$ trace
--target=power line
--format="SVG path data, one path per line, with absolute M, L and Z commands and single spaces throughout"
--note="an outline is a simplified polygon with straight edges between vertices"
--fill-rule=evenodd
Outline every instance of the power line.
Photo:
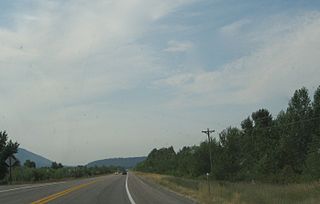
M 280 123 L 282 124 L 276 123 L 272 125 L 267 126 L 269 127 L 259 127 L 259 129 L 267 129 L 273 127 L 277 127 L 288 126 L 290 125 L 299 123 L 304 122 L 310 121 L 318 119 L 320 119 L 320 116 L 315 116 L 317 117 L 313 117 L 306 119 L 302 119 L 295 121 L 287 123 Z M 271 121 L 273 122 L 277 121 L 276 119 L 274 120 Z
M 267 127 L 261 127 L 258 129 L 266 129 L 274 127 L 283 127 L 288 126 L 299 123 L 303 122 L 312 121 L 318 119 L 320 119 L 320 116 L 316 116 L 318 117 L 313 117 L 308 119 L 304 119 L 300 120 L 287 123 L 280 123 L 282 124 L 277 123 L 273 125 L 271 125 Z

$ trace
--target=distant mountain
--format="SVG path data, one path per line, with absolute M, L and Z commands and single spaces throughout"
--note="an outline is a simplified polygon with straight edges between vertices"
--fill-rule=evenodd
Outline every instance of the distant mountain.
M 126 168 L 130 168 L 136 166 L 136 164 L 137 164 L 145 160 L 147 158 L 145 157 L 130 157 L 126 158 L 114 158 L 99 160 L 91 162 L 87 164 L 88 167 L 101 166 L 120 166 Z
M 16 158 L 20 161 L 21 165 L 23 165 L 25 161 L 29 159 L 30 160 L 35 162 L 37 168 L 40 167 L 50 167 L 52 162 L 48 159 L 22 148 L 18 148 L 18 153 L 15 154 Z

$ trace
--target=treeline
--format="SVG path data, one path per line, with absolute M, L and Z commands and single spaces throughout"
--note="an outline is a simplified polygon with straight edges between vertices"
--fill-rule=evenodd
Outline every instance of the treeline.
M 117 171 L 119 169 L 116 167 L 89 167 L 84 166 L 72 167 L 50 168 L 52 167 L 32 168 L 24 166 L 15 166 L 12 171 L 12 182 L 14 183 L 25 182 L 29 182 L 46 181 L 63 179 L 68 178 L 73 178 L 88 177 L 107 174 L 110 174 Z M 8 174 L 3 182 L 8 182 Z
M 46 167 L 36 168 L 36 163 L 30 160 L 26 160 L 23 166 L 17 165 L 13 168 L 12 173 L 12 182 L 18 183 L 19 182 L 31 182 L 42 181 L 57 180 L 67 178 L 74 178 L 87 177 L 113 173 L 119 171 L 120 167 L 116 167 L 112 166 L 108 167 L 103 167 L 105 166 L 99 167 L 95 166 L 95 167 L 80 166 L 72 167 L 65 167 L 60 163 L 52 162 L 51 167 Z M 9 179 L 7 174 L 6 181 Z
M 16 183 L 27 182 L 45 181 L 56 180 L 67 178 L 74 178 L 95 176 L 99 175 L 108 174 L 118 171 L 120 171 L 124 168 L 111 166 L 109 167 L 89 167 L 85 166 L 69 167 L 64 167 L 61 163 L 53 162 L 52 163 L 51 167 L 36 168 L 36 163 L 30 160 L 26 160 L 24 164 L 20 163 L 15 156 L 15 153 L 17 153 L 19 145 L 17 142 L 12 142 L 12 140 L 8 140 L 8 134 L 4 131 L 0 131 L 0 184 L 4 184 L 10 182 Z M 9 168 L 6 163 L 7 157 L 12 157 L 16 161 L 13 165 L 11 175 L 11 181 L 10 180 L 9 172 Z
M 199 177 L 204 175 L 210 171 L 210 161 L 208 153 L 209 143 L 212 151 L 212 158 L 213 168 L 211 174 L 212 177 L 219 180 L 240 181 L 253 181 L 257 180 L 267 182 L 282 183 L 313 180 L 320 179 L 320 85 L 311 99 L 306 88 L 297 89 L 289 102 L 288 107 L 285 111 L 281 111 L 276 117 L 273 117 L 268 110 L 264 109 L 257 110 L 241 122 L 241 128 L 233 127 L 228 127 L 219 134 L 219 138 L 213 138 L 210 143 L 206 140 L 198 146 L 184 147 L 176 153 L 172 147 L 152 150 L 145 161 L 137 165 L 136 170 L 188 177 Z
M 36 163 L 27 159 L 23 166 L 18 162 L 13 166 L 11 174 L 11 182 L 10 180 L 8 172 L 0 181 L 0 183 L 5 183 L 14 182 L 12 183 L 32 182 L 43 181 L 58 180 L 68 178 L 75 178 L 96 176 L 100 175 L 109 174 L 113 173 L 117 171 L 120 171 L 124 168 L 120 167 L 111 166 L 105 167 L 106 166 L 98 167 L 96 166 L 92 167 L 83 166 L 69 167 L 65 167 L 60 163 L 52 162 L 51 167 L 46 167 L 36 168 Z

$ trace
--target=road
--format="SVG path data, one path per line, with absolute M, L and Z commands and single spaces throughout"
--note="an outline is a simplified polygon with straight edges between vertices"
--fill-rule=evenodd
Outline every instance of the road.
M 21 204 L 25 203 L 40 204 L 46 203 L 59 204 L 64 203 L 73 204 L 101 204 L 103 203 L 118 204 L 190 204 L 194 202 L 165 189 L 154 183 L 141 179 L 132 173 L 128 173 L 128 175 L 110 175 L 93 178 L 82 179 L 60 182 L 40 184 L 22 185 L 0 186 L 0 204 Z

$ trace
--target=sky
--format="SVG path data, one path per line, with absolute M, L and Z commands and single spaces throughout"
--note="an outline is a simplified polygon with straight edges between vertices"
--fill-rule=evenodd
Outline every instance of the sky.
M 260 108 L 267 108 L 275 117 L 280 110 L 285 109 L 294 91 L 304 86 L 308 88 L 311 96 L 320 83 L 320 0 L 310 0 L 171 0 L 91 0 L 1 0 L 0 8 L 0 129 L 8 132 L 10 139 L 19 142 L 20 146 L 55 161 L 70 165 L 85 164 L 96 159 L 146 155 L 154 148 L 172 146 L 177 150 L 186 145 L 197 145 L 206 138 L 200 131 L 210 127 L 216 130 L 215 137 L 227 126 L 239 126 L 241 121 Z

